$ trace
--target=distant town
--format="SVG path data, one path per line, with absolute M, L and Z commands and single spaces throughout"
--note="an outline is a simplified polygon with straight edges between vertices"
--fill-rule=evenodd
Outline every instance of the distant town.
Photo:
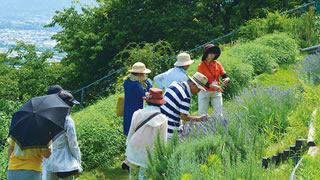
M 54 47 L 57 43 L 51 39 L 52 35 L 53 35 L 59 31 L 59 28 L 44 28 L 43 26 L 47 24 L 51 21 L 51 17 L 39 16 L 33 16 L 29 18 L 27 17 L 22 17 L 20 18 L 16 17 L 12 17 L 0 18 L 0 51 L 4 53 L 7 52 L 8 48 L 16 46 L 16 40 L 23 41 L 24 43 L 31 44 L 35 45 L 38 53 L 48 50 L 54 51 Z M 55 52 L 53 58 L 49 61 L 60 61 L 64 55 L 64 53 Z

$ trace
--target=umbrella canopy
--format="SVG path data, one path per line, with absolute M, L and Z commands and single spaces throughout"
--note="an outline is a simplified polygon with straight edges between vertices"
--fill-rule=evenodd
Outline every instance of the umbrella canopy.
M 52 139 L 59 133 L 64 130 L 64 125 L 66 116 L 70 109 L 70 107 L 56 94 L 32 98 L 17 111 L 13 114 L 10 128 L 9 132 L 9 136 L 15 140 L 22 150 L 27 148 L 40 147 L 48 147 Z

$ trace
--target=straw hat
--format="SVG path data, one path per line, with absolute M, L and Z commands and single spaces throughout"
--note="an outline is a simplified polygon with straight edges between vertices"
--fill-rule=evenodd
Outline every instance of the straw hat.
M 148 102 L 155 104 L 165 104 L 166 102 L 163 98 L 162 91 L 161 89 L 155 88 L 150 88 L 149 93 L 145 94 L 147 95 L 142 98 Z
M 217 54 L 216 55 L 214 59 L 215 60 L 219 58 L 217 57 L 219 57 L 221 53 L 221 49 L 217 46 L 216 46 L 213 44 L 209 44 L 205 46 L 204 49 L 203 55 L 202 57 L 202 61 L 206 59 L 208 54 L 211 53 Z
M 136 62 L 135 65 L 134 63 L 131 70 L 127 70 L 130 72 L 135 73 L 149 73 L 152 71 L 148 69 L 147 69 L 144 63 L 140 62 Z
M 195 60 L 191 60 L 191 58 L 189 54 L 185 53 L 180 53 L 179 55 L 178 53 L 176 64 L 175 62 L 174 66 L 184 66 L 192 64 L 194 61 Z
M 189 76 L 190 79 L 196 84 L 199 89 L 206 91 L 205 88 L 204 88 L 208 81 L 207 77 L 202 74 L 198 72 L 197 72 L 191 77 Z

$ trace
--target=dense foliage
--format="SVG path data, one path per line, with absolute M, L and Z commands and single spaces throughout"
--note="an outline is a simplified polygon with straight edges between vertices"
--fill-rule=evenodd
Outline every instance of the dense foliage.
M 26 101 L 32 97 L 45 95 L 48 88 L 52 85 L 63 81 L 61 65 L 57 63 L 49 63 L 48 61 L 52 56 L 54 52 L 47 51 L 40 54 L 37 54 L 36 50 L 34 45 L 26 44 L 17 40 L 17 46 L 13 48 L 10 48 L 6 54 L 1 54 L 0 57 L 0 99 L 4 100 L 19 101 Z M 13 53 L 17 55 L 13 57 L 9 57 Z
M 74 119 L 76 127 L 78 138 L 79 146 L 81 150 L 82 160 L 82 165 L 86 171 L 104 165 L 108 166 L 113 164 L 118 159 L 119 155 L 123 153 L 125 146 L 125 136 L 123 135 L 122 122 L 122 117 L 117 117 L 115 111 L 117 98 L 119 94 L 109 96 L 107 99 L 102 99 L 98 101 L 94 104 L 86 108 L 79 112 L 72 114 L 72 118 Z
M 184 1 L 174 2 L 166 0 L 156 1 L 136 1 L 114 0 L 109 1 L 97 0 L 97 6 L 92 6 L 82 5 L 81 12 L 76 9 L 74 5 L 61 11 L 57 11 L 48 27 L 52 27 L 58 25 L 62 27 L 61 31 L 52 37 L 57 41 L 57 50 L 68 53 L 61 62 L 64 66 L 68 66 L 71 70 L 65 71 L 65 75 L 68 79 L 66 83 L 61 85 L 69 89 L 76 89 L 87 85 L 122 66 L 125 61 L 118 63 L 116 56 L 122 50 L 130 43 L 156 43 L 160 40 L 168 42 L 172 47 L 175 52 L 191 49 L 210 40 L 217 38 L 238 28 L 251 18 L 262 17 L 269 11 L 271 12 L 280 9 L 284 11 L 308 1 L 304 0 L 284 1 L 280 3 L 274 0 L 268 1 L 253 1 L 235 0 L 231 1 L 219 0 L 214 2 L 206 0 L 204 1 Z M 117 77 L 114 76 L 91 88 L 91 93 L 86 93 L 90 99 L 96 94 L 103 92 L 105 87 L 110 86 Z M 223 44 L 224 40 L 218 42 Z M 231 40 L 227 37 L 226 41 Z

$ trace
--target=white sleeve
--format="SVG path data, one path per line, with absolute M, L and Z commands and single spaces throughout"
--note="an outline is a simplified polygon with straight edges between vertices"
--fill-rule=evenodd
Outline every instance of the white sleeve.
M 68 145 L 70 150 L 72 154 L 78 161 L 81 165 L 81 156 L 80 151 L 77 140 L 76 132 L 74 122 L 70 116 L 68 120 L 67 118 L 67 130 L 66 135 L 68 139 Z

